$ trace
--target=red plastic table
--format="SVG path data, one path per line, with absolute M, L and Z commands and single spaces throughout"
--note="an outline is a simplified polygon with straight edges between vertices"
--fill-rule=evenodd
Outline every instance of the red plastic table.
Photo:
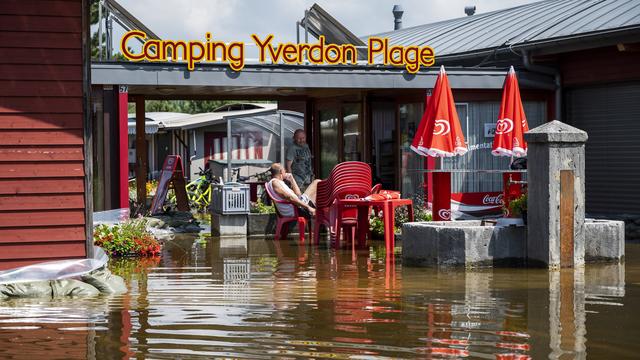
M 369 228 L 369 215 L 371 207 L 381 208 L 383 213 L 384 225 L 384 237 L 387 253 L 392 255 L 395 242 L 394 234 L 395 220 L 395 208 L 402 206 L 407 206 L 410 221 L 414 221 L 413 210 L 413 204 L 411 199 L 395 199 L 377 200 L 355 199 L 342 199 L 337 201 L 337 217 L 340 217 L 344 208 L 356 206 L 358 209 L 358 230 L 357 239 L 360 246 L 365 243 Z M 338 242 L 339 236 L 336 236 L 336 242 Z M 337 228 L 336 232 L 342 230 Z

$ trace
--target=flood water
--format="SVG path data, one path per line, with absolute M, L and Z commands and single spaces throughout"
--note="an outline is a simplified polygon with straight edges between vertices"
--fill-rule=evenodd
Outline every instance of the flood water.
M 161 259 L 125 260 L 111 263 L 112 270 L 125 278 L 130 289 L 129 294 L 85 299 L 42 300 L 15 300 L 0 302 L 0 358 L 14 359 L 125 358 L 339 358 L 372 359 L 389 358 L 570 359 L 619 359 L 640 358 L 640 244 L 627 244 L 627 260 L 625 265 L 588 265 L 585 269 L 550 272 L 545 270 L 499 269 L 476 271 L 404 268 L 398 255 L 393 262 L 385 256 L 383 243 L 363 250 L 336 250 L 308 245 L 299 246 L 293 241 L 254 240 L 182 239 L 166 245 Z

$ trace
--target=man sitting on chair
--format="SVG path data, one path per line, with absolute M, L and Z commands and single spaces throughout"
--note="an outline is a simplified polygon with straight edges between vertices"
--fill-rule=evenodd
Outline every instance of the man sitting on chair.
M 270 193 L 276 196 L 276 200 L 280 201 L 285 200 L 290 202 L 294 205 L 298 207 L 303 215 L 315 216 L 315 211 L 314 205 L 316 198 L 317 184 L 320 180 L 315 180 L 310 183 L 304 193 L 301 192 L 292 173 L 286 173 L 284 167 L 278 163 L 274 163 L 270 169 L 272 179 L 266 184 L 270 189 Z M 281 215 L 287 217 L 294 216 L 294 211 L 293 207 L 286 204 L 275 203 Z M 285 180 L 291 184 L 291 187 L 286 184 Z

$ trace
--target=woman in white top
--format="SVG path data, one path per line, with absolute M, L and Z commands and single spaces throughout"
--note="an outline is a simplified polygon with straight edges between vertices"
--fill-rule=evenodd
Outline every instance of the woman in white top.
M 315 210 L 310 204 L 315 203 L 316 198 L 317 184 L 319 180 L 314 180 L 307 188 L 304 193 L 301 193 L 296 181 L 291 173 L 286 173 L 284 167 L 278 163 L 274 163 L 270 169 L 272 179 L 266 185 L 270 194 L 278 201 L 286 200 L 292 204 L 275 203 L 278 210 L 281 215 L 287 217 L 294 216 L 294 205 L 307 211 L 311 216 L 315 215 Z M 291 187 L 286 184 L 284 180 L 290 181 Z

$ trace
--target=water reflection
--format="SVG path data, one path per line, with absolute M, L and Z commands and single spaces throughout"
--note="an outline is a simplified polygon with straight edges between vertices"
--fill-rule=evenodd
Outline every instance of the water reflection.
M 638 352 L 635 302 L 639 299 L 640 265 L 629 260 L 626 265 L 592 265 L 584 269 L 559 271 L 490 269 L 473 271 L 403 268 L 397 259 L 385 256 L 383 243 L 367 249 L 336 250 L 284 241 L 235 239 L 211 240 L 183 238 L 166 245 L 162 259 L 126 260 L 112 263 L 113 270 L 125 278 L 131 291 L 121 296 L 66 300 L 14 300 L 0 303 L 0 358 L 125 358 L 230 357 L 437 358 L 536 359 L 615 358 L 634 357 Z M 637 246 L 627 251 L 631 260 Z

